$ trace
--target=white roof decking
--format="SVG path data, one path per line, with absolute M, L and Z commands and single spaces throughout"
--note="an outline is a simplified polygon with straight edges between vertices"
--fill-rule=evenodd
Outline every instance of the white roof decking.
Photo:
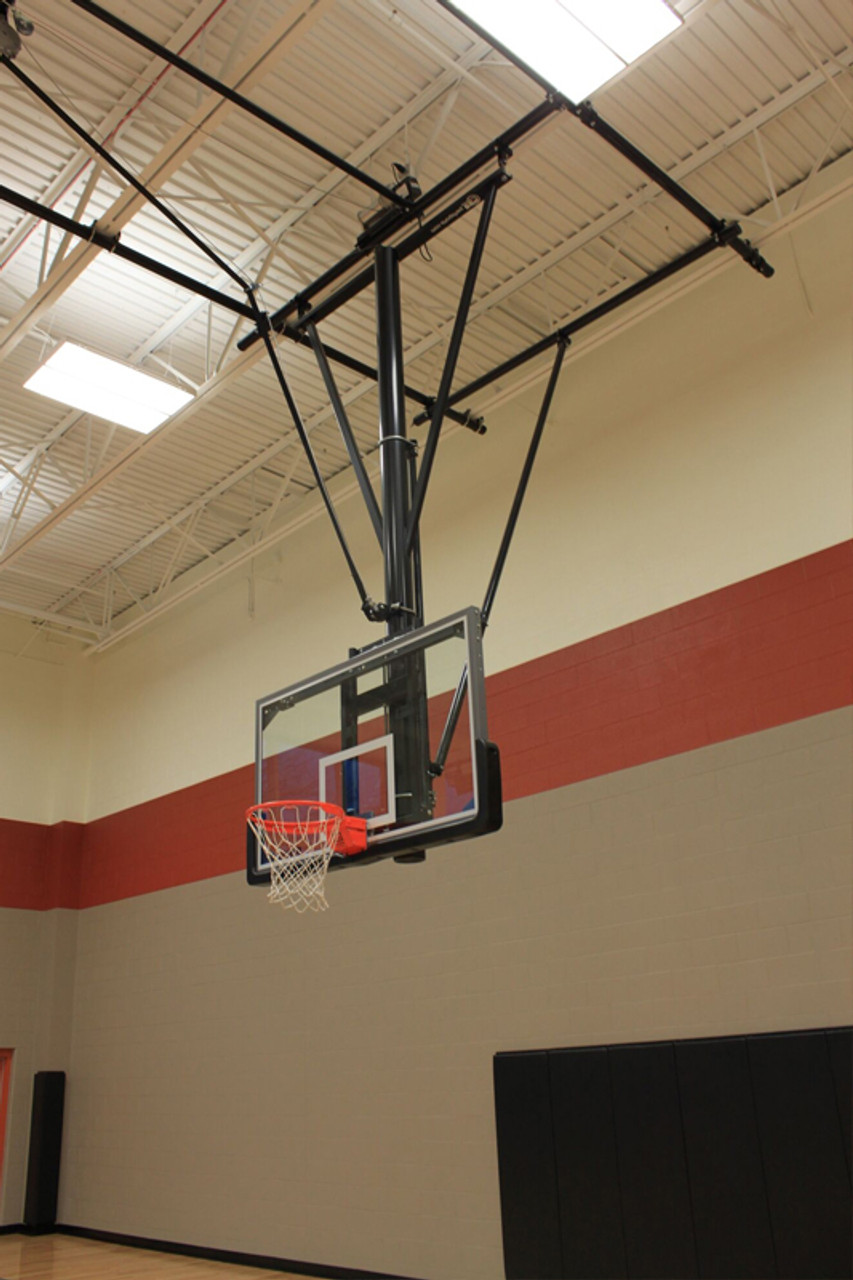
M 106 646 L 285 536 L 315 484 L 260 343 L 238 350 L 251 323 L 0 201 L 0 611 L 70 639 L 74 648 Z M 150 35 L 387 184 L 395 161 L 410 163 L 424 191 L 540 102 L 541 90 L 430 0 L 154 0 L 133 18 Z M 685 22 L 672 36 L 592 97 L 597 110 L 720 218 L 740 221 L 745 236 L 758 246 L 853 183 L 853 11 L 848 0 L 677 0 Z M 350 250 L 377 198 L 373 192 L 64 0 L 19 0 L 35 27 L 15 62 L 160 196 L 226 261 L 261 286 L 262 305 L 272 312 Z M 507 167 L 512 180 L 499 194 L 454 384 L 464 385 L 702 241 L 703 226 L 565 111 L 520 141 Z M 235 283 L 82 145 L 8 70 L 0 66 L 4 121 L 0 183 L 74 219 L 121 235 L 121 242 L 238 298 Z M 67 338 L 194 389 L 195 400 L 147 438 L 35 396 L 22 385 L 54 347 Z M 475 211 L 433 241 L 430 262 L 414 254 L 404 266 L 403 296 L 418 299 L 405 318 L 406 379 L 434 395 L 475 225 Z M 278 345 L 326 480 L 350 466 L 311 351 L 282 339 Z M 375 364 L 373 301 L 369 290 L 322 322 L 322 338 L 369 364 Z M 376 451 L 376 396 L 373 381 L 336 366 L 335 375 L 363 453 Z M 547 355 L 477 394 L 467 406 L 480 413 L 547 370 Z M 601 339 L 606 319 L 577 340 Z

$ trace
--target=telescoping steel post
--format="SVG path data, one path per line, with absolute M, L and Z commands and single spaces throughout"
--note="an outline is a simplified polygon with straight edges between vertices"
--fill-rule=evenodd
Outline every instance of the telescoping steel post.
M 399 266 L 395 249 L 381 245 L 375 252 L 375 264 L 382 520 L 388 636 L 398 636 L 421 624 L 417 557 L 405 538 L 411 502 L 411 452 L 414 443 L 407 438 L 406 426 Z M 385 670 L 385 707 L 388 731 L 393 735 L 397 816 L 410 823 L 431 817 L 433 800 L 430 771 L 425 660 L 420 650 L 390 660 Z
M 387 627 L 389 637 L 418 625 L 414 608 L 414 587 L 411 556 L 407 554 L 405 534 L 411 498 L 409 483 L 409 452 L 413 446 L 406 433 L 406 424 L 399 268 L 396 251 L 389 246 L 380 246 L 375 252 L 375 265 L 381 483 L 383 515 L 383 550 L 385 566 L 385 597 L 389 612 Z

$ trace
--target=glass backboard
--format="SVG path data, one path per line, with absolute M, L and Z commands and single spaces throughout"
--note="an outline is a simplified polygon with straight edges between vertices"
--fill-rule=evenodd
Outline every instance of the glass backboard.
M 367 821 L 367 848 L 364 853 L 332 859 L 332 868 L 388 857 L 414 857 L 427 846 L 467 838 L 498 828 L 501 822 L 500 772 L 497 748 L 488 741 L 480 614 L 472 607 L 446 619 L 355 652 L 346 662 L 259 700 L 256 709 L 256 804 L 288 799 L 328 801 Z M 268 883 L 269 870 L 251 832 L 247 833 L 249 882 Z

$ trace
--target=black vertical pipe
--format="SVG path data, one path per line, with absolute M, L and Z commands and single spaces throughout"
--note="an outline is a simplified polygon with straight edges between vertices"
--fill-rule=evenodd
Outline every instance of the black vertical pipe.
M 411 448 L 406 432 L 399 266 L 395 250 L 383 245 L 375 251 L 375 262 L 383 545 L 389 638 L 416 628 L 422 606 L 419 586 L 420 560 L 407 545 L 406 531 L 411 501 Z M 394 736 L 395 795 L 398 824 L 407 825 L 427 820 L 432 816 L 433 797 L 429 766 L 429 742 L 425 659 L 421 649 L 390 659 L 385 669 L 385 706 L 387 730 Z
M 419 528 L 411 545 L 411 552 L 413 572 L 414 598 L 414 604 L 417 626 L 423 626 L 425 621 L 423 599 L 423 587 L 420 533 Z M 416 449 L 410 448 L 409 471 L 410 493 L 414 493 L 417 477 Z
M 411 629 L 415 622 L 413 590 L 412 560 L 406 549 L 406 528 L 410 502 L 409 467 L 409 451 L 412 447 L 406 436 L 406 424 L 399 270 L 395 249 L 381 245 L 375 252 L 375 261 L 381 484 L 383 516 L 383 548 L 385 567 L 385 598 L 390 610 L 387 627 L 389 637 Z

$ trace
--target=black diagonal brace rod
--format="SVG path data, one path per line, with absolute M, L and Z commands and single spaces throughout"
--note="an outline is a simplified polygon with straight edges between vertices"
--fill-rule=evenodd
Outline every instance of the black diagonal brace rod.
M 225 99 L 233 103 L 264 123 L 361 183 L 393 204 L 408 209 L 411 201 L 310 137 L 252 101 L 240 93 L 167 48 L 92 0 L 71 0 L 75 5 L 181 71 Z
M 406 529 L 406 548 L 410 551 L 416 535 L 454 377 L 477 277 L 482 259 L 497 192 L 497 185 L 491 185 L 484 195 L 478 224 L 450 338 L 438 391 L 432 413 L 429 432 L 426 440 Z
M 378 372 L 377 368 L 327 343 L 322 343 L 323 350 L 328 360 L 374 382 L 378 381 Z M 450 408 L 446 415 L 459 424 L 467 427 L 476 434 L 485 434 L 486 428 L 483 419 L 469 410 L 461 412 Z M 434 401 L 434 397 L 418 389 L 406 384 L 404 388 L 405 397 L 429 411 Z M 311 343 L 307 333 L 290 325 L 286 325 L 282 331 L 284 335 L 299 345 L 310 346 Z
M 557 385 L 569 339 L 564 337 L 559 341 L 539 412 L 505 529 L 481 609 L 481 619 L 483 630 L 488 626 L 492 609 L 530 479 Z
M 161 200 L 69 114 L 15 63 L 5 55 L 1 55 L 0 62 L 76 135 L 117 173 L 137 191 L 221 270 L 237 283 L 245 292 L 250 293 L 250 285 L 237 271 L 218 254 Z
M 257 321 L 257 308 L 232 297 L 161 262 L 122 244 L 118 233 L 106 233 L 95 224 L 83 224 L 59 213 L 55 210 L 5 186 L 0 183 L 0 200 L 105 250 L 115 256 L 199 295 L 247 319 Z
M 588 101 L 577 104 L 563 94 L 548 80 L 450 0 L 437 1 L 471 31 L 499 52 L 541 88 L 555 107 L 567 110 L 634 165 L 709 229 L 757 271 L 768 278 L 773 275 L 773 269 L 750 242 L 742 238 L 738 227 L 731 233 L 732 224 L 716 217 L 711 211 L 604 119 Z
M 307 431 L 278 357 L 269 327 L 261 322 L 261 335 L 300 441 L 344 556 L 360 597 L 362 610 L 368 618 L 372 618 L 376 607 L 367 592 L 350 550 L 314 454 Z
M 481 623 L 483 632 L 488 625 L 492 609 L 528 486 L 561 371 L 565 352 L 569 344 L 568 338 L 559 342 L 511 508 L 481 609 Z M 431 776 L 438 777 L 443 772 L 464 702 L 468 683 L 468 669 L 466 665 L 462 672 L 453 697 L 435 756 L 430 767 Z
M 344 405 L 332 372 L 327 356 L 314 325 L 310 324 L 307 328 L 307 335 L 319 367 L 340 432 L 363 497 L 368 513 L 379 543 L 383 546 L 383 523 L 381 513 Z

